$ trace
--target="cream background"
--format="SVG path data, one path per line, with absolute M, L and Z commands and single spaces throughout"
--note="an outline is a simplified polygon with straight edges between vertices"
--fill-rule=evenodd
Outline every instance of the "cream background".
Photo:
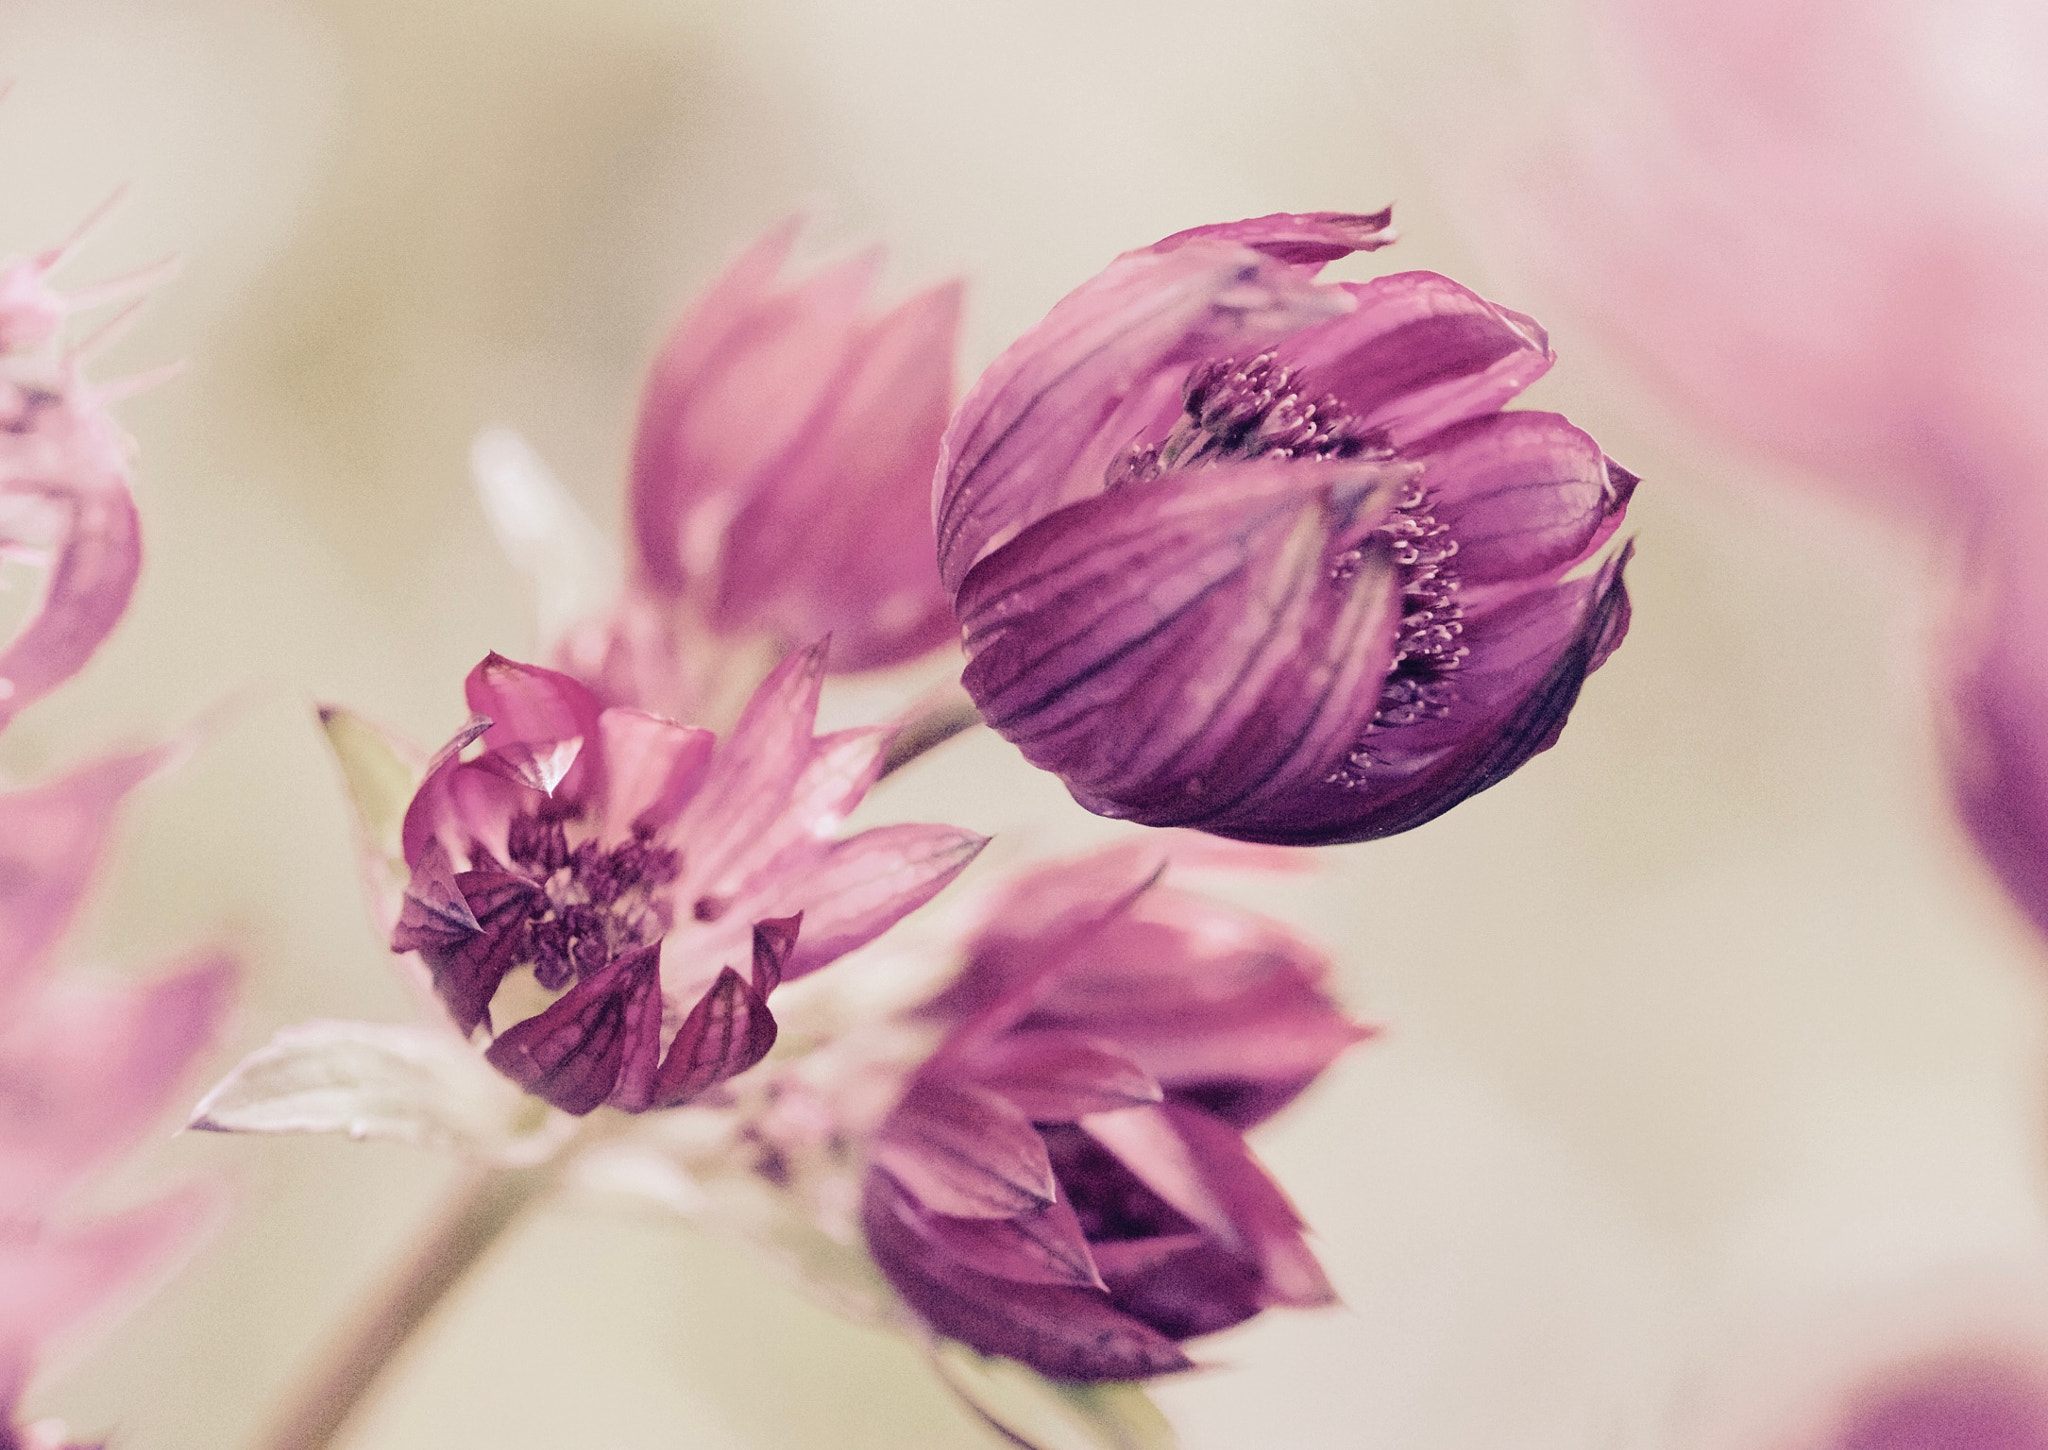
M 517 425 L 611 525 L 639 370 L 672 314 L 746 238 L 799 203 L 815 207 L 819 248 L 885 238 L 896 289 L 957 270 L 972 279 L 965 363 L 977 366 L 1114 252 L 1191 224 L 1282 209 L 1395 205 L 1406 239 L 1382 264 L 1448 270 L 1549 322 L 1564 362 L 1531 401 L 1569 412 L 1640 474 L 1635 635 L 1591 685 L 1562 744 L 1505 785 L 1408 838 L 1328 852 L 1319 876 L 1254 893 L 1331 941 L 1354 1002 L 1388 1027 L 1261 1144 L 1315 1226 L 1348 1308 L 1267 1320 L 1212 1345 L 1221 1368 L 1163 1391 L 1190 1445 L 1490 1450 L 1763 1444 L 1764 1424 L 1898 1341 L 2037 1328 L 2024 1291 L 2048 1274 L 2040 1183 L 2040 960 L 1945 821 L 1916 692 L 1921 569 L 1906 548 L 1671 422 L 1562 314 L 1483 267 L 1439 198 L 1462 144 L 1534 125 L 1511 84 L 1524 16 L 1490 0 L 1441 5 L 761 0 L 8 0 L 0 9 L 2 251 L 47 244 L 123 180 L 132 194 L 66 279 L 85 282 L 176 250 L 185 270 L 100 375 L 187 358 L 187 376 L 122 410 L 138 440 L 149 567 L 127 624 L 82 677 L 0 739 L 0 765 L 24 778 L 235 701 L 199 760 L 140 796 L 74 960 L 131 969 L 212 937 L 235 943 L 251 966 L 233 1051 L 307 1016 L 399 1017 L 408 1004 L 359 903 L 343 805 L 307 701 L 336 698 L 431 740 L 457 722 L 460 674 L 486 649 L 527 649 L 526 608 L 467 491 L 463 455 L 478 427 Z M 897 1344 L 813 1309 L 737 1249 L 615 1205 L 571 1204 L 532 1222 L 455 1301 L 350 1443 L 410 1447 L 966 1447 L 989 1444 Z M 39 1381 L 31 1405 L 140 1450 L 241 1445 L 319 1336 L 429 1212 L 447 1170 L 396 1148 L 184 1138 L 164 1143 L 124 1186 L 204 1170 L 232 1184 L 233 1212 L 187 1270 L 89 1355 Z M 1063 840 L 1102 831 L 993 738 L 955 745 L 878 798 L 875 811 Z

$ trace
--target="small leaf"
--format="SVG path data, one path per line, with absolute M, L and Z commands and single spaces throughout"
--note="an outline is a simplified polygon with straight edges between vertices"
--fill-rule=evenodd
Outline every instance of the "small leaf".
M 402 827 L 406 810 L 424 775 L 424 759 L 409 743 L 343 707 L 322 704 L 318 712 L 323 730 L 340 767 L 357 823 L 367 876 L 379 906 L 399 900 L 409 876 L 402 848 Z M 380 911 L 380 921 L 395 918 L 395 905 L 388 915 Z
M 1171 1427 L 1138 1382 L 1075 1383 L 1050 1380 L 1017 1361 L 984 1355 L 956 1341 L 939 1339 L 928 1350 L 938 1376 L 977 1415 L 1015 1444 L 1030 1450 L 1177 1450 L 1179 1442 Z
M 246 1058 L 196 1106 L 190 1126 L 205 1131 L 271 1133 L 343 1133 L 354 1139 L 399 1141 L 509 1165 L 545 1160 L 566 1138 L 573 1125 L 496 1073 L 468 1046 L 448 1032 L 412 1024 L 318 1021 L 283 1029 L 265 1046 Z

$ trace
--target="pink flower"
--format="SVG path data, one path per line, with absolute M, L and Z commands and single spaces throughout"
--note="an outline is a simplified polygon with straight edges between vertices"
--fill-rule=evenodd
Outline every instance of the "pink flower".
M 903 1299 L 934 1331 L 1067 1380 L 1131 1379 L 1188 1367 L 1180 1341 L 1237 1324 L 1273 1304 L 1320 1305 L 1333 1297 L 1291 1206 L 1245 1147 L 1241 1134 L 1292 1099 L 1363 1033 L 1327 995 L 1325 958 L 1279 923 L 1158 883 L 1160 857 L 1126 848 L 1034 873 L 1010 891 L 969 946 L 966 971 L 928 1010 L 948 1036 L 915 1075 L 873 1142 L 862 1212 L 870 1252 Z
M 48 981 L 50 951 L 69 924 L 98 860 L 116 807 L 128 789 L 162 762 L 163 751 L 105 759 L 48 785 L 0 794 L 0 1029 L 0 1420 L 26 1378 L 40 1347 L 162 1265 L 188 1244 L 211 1210 L 212 1194 L 192 1187 L 110 1216 L 82 1219 L 65 1205 L 84 1177 L 129 1149 L 155 1122 L 192 1060 L 212 1043 L 228 1006 L 233 970 L 223 959 L 204 958 L 139 984 L 99 985 Z
M 1553 361 L 1541 327 L 1430 272 L 1321 286 L 1313 278 L 1328 260 L 1390 243 L 1386 217 L 1314 213 L 1199 228 L 1119 258 L 998 358 L 971 392 L 946 433 L 936 503 L 940 564 L 970 655 L 964 679 L 987 721 L 1100 814 L 1286 845 L 1361 840 L 1410 829 L 1502 779 L 1556 739 L 1583 681 L 1619 642 L 1628 621 L 1621 560 L 1609 547 L 1636 481 L 1559 415 L 1501 410 Z
M 0 725 L 78 671 L 124 613 L 141 564 L 139 530 L 128 488 L 128 445 L 105 408 L 103 396 L 83 379 L 75 359 L 58 352 L 58 331 L 71 305 L 46 285 L 61 253 L 0 261 L 0 552 L 47 565 L 42 599 L 26 624 L 0 652 Z
M 837 840 L 832 835 L 876 780 L 890 732 L 873 728 L 812 737 L 825 649 L 818 645 L 791 655 L 761 684 L 722 748 L 710 733 L 627 707 L 607 707 L 573 678 L 492 655 L 471 672 L 465 688 L 474 719 L 440 753 L 407 811 L 402 842 L 411 876 L 392 948 L 421 953 L 441 1000 L 464 1033 L 492 1023 L 488 1060 L 527 1090 L 578 1115 L 606 1103 L 632 1112 L 684 1103 L 757 1062 L 775 1040 L 766 998 L 782 978 L 805 974 L 870 940 L 941 889 L 981 849 L 982 838 L 943 826 L 889 825 Z
M 670 679 L 697 632 L 732 641 L 765 636 L 783 645 L 832 636 L 834 670 L 863 670 L 907 661 L 943 643 L 954 633 L 930 552 L 929 487 L 951 399 L 960 286 L 950 282 L 917 295 L 881 317 L 865 316 L 862 306 L 881 259 L 872 252 L 786 287 L 776 285 L 801 227 L 791 219 L 756 242 L 679 322 L 647 376 L 634 448 L 629 502 L 633 539 L 633 581 L 615 619 L 571 637 L 568 660 L 612 702 L 680 710 L 688 684 Z

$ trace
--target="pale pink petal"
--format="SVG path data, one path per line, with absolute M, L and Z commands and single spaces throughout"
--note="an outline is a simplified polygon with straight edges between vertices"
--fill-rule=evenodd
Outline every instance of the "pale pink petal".
M 892 1175 L 929 1211 L 969 1218 L 1003 1218 L 1035 1210 L 1056 1201 L 1056 1184 L 1043 1142 L 1027 1118 L 1002 1097 L 969 1084 L 922 1078 L 914 1082 L 871 1150 L 874 1161 Z
M 122 477 L 83 481 L 75 476 L 0 480 L 0 552 L 29 547 L 50 560 L 40 599 L 32 617 L 0 654 L 0 724 L 77 673 L 124 614 L 141 567 L 139 521 Z
M 769 870 L 773 885 L 764 893 L 765 911 L 786 912 L 803 911 L 804 930 L 786 970 L 790 978 L 802 976 L 869 942 L 942 890 L 984 847 L 988 838 L 946 826 L 906 824 L 878 827 L 816 850 L 809 860 Z

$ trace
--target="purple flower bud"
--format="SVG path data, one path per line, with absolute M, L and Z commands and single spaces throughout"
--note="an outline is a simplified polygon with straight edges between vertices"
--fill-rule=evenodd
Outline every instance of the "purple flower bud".
M 1189 1366 L 1180 1341 L 1239 1323 L 1271 1305 L 1329 1303 L 1333 1292 L 1303 1240 L 1300 1219 L 1245 1146 L 1240 1132 L 1286 1103 L 1363 1033 L 1327 995 L 1323 955 L 1278 923 L 1160 884 L 1159 855 L 1125 849 L 1034 873 L 1012 889 L 971 943 L 965 971 L 925 1012 L 947 1029 L 943 1043 L 916 1073 L 872 1142 L 861 1212 L 871 1254 L 908 1305 L 937 1332 L 1071 1381 L 1140 1378 Z
M 1386 217 L 1316 213 L 1200 228 L 1124 256 L 1068 297 L 988 369 L 956 415 L 943 442 L 935 502 L 940 566 L 970 655 L 964 681 L 988 722 L 1098 814 L 1268 843 L 1317 844 L 1374 838 L 1414 827 L 1503 778 L 1556 740 L 1584 679 L 1622 639 L 1629 618 L 1621 552 L 1611 543 L 1637 480 L 1559 415 L 1501 410 L 1553 361 L 1542 328 L 1438 275 L 1414 271 L 1359 283 L 1317 284 L 1325 261 L 1392 241 Z
M 793 654 L 761 684 L 722 749 L 708 732 L 630 708 L 602 708 L 589 689 L 568 676 L 491 655 L 468 676 L 472 721 L 440 752 L 406 813 L 403 849 L 412 874 L 392 937 L 393 950 L 419 952 L 437 993 L 462 1031 L 493 1025 L 487 1059 L 524 1088 L 572 1114 L 606 1104 L 633 1112 L 682 1104 L 761 1060 L 776 1038 L 766 998 L 781 980 L 803 974 L 868 941 L 941 889 L 980 849 L 982 838 L 944 826 L 889 825 L 836 841 L 832 835 L 876 779 L 890 735 L 881 729 L 812 736 L 824 655 L 822 645 Z

